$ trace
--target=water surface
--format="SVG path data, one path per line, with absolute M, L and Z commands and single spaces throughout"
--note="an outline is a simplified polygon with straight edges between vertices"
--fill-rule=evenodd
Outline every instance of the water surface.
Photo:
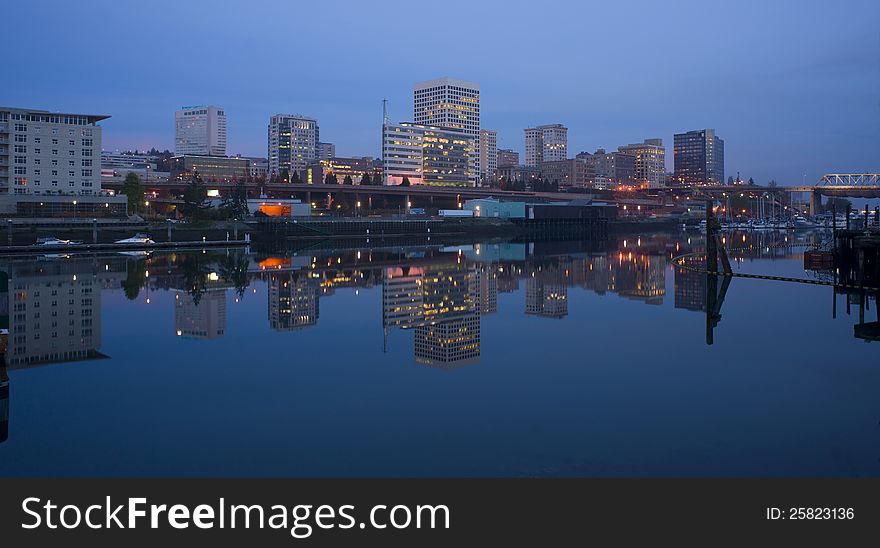
M 875 298 L 833 293 L 832 287 L 735 278 L 724 295 L 704 275 L 675 266 L 671 258 L 705 246 L 699 233 L 636 235 L 607 242 L 465 243 L 398 247 L 376 242 L 349 249 L 215 250 L 139 256 L 111 255 L 7 259 L 0 266 L 8 278 L 8 389 L 0 389 L 0 439 L 0 476 L 757 476 L 880 476 L 880 346 L 854 337 L 854 324 L 878 320 Z M 733 262 L 737 271 L 819 279 L 828 275 L 803 270 L 803 248 L 785 245 L 816 240 L 817 234 L 728 235 L 747 250 Z

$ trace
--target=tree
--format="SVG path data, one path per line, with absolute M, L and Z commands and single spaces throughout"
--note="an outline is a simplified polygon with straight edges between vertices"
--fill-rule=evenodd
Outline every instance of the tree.
M 247 190 L 244 182 L 240 180 L 236 184 L 231 193 L 224 202 L 223 206 L 227 211 L 230 217 L 236 218 L 244 216 L 248 214 L 247 197 Z
M 828 197 L 826 202 L 823 207 L 826 212 L 832 212 L 832 210 L 839 214 L 847 212 L 847 206 L 853 206 L 850 200 L 845 198 L 833 197 Z
M 367 172 L 364 172 L 360 182 L 360 185 L 367 186 L 371 185 L 372 183 L 370 176 Z
M 729 186 L 733 186 L 735 182 L 733 176 L 728 176 L 727 181 L 727 185 Z
M 407 187 L 411 186 L 410 180 L 409 180 L 407 176 L 404 176 L 402 181 L 400 185 L 399 186 Z
M 772 179 L 768 182 L 767 186 L 771 188 L 776 188 L 778 185 L 777 181 L 774 179 Z
M 353 185 L 353 180 L 351 176 L 350 175 L 346 175 L 343 181 L 343 184 L 346 185 Z
M 126 175 L 121 193 L 127 195 L 128 201 L 128 211 L 133 214 L 141 210 L 144 205 L 145 200 L 144 195 L 144 191 L 139 177 L 135 172 L 130 172 Z
M 755 186 L 756 183 L 755 182 L 751 176 L 748 180 L 748 185 L 751 186 Z
M 296 184 L 301 183 L 301 178 L 300 180 L 299 174 L 297 170 L 293 170 L 291 174 L 290 181 L 291 184 Z
M 324 183 L 327 184 L 338 184 L 338 180 L 335 174 L 331 172 L 328 172 L 325 177 Z
M 187 187 L 184 192 L 181 210 L 185 217 L 200 218 L 203 214 L 210 206 L 206 206 L 204 202 L 207 198 L 207 190 L 200 176 L 194 171 Z
M 145 268 L 145 261 L 127 261 L 126 266 L 127 275 L 125 280 L 121 282 L 121 286 L 127 299 L 132 300 L 137 299 L 141 288 L 144 284 L 146 279 Z

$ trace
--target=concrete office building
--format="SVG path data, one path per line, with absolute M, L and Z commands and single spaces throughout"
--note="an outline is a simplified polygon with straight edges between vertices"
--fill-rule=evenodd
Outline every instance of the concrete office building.
M 497 152 L 497 159 L 496 168 L 514 167 L 519 165 L 519 153 L 510 149 L 499 149 Z
M 491 180 L 495 175 L 497 168 L 497 133 L 493 130 L 481 129 L 479 140 L 479 155 L 480 177 L 481 183 Z
M 546 181 L 557 182 L 560 189 L 577 188 L 583 189 L 589 186 L 589 180 L 588 162 L 581 158 L 552 161 L 545 161 L 540 164 L 540 171 L 542 178 Z
M 306 117 L 301 115 L 279 114 L 271 117 L 268 128 L 268 147 L 269 175 L 274 174 L 289 180 L 295 171 L 299 179 L 304 179 L 306 170 L 309 165 L 318 159 L 319 129 L 317 121 L 313 118 Z
M 468 134 L 447 128 L 403 122 L 399 124 L 387 124 L 383 126 L 383 143 L 382 156 L 384 185 L 400 185 L 405 177 L 413 185 L 428 185 L 475 186 L 477 181 L 476 168 L 476 152 L 473 138 Z
M 326 143 L 322 142 L 318 144 L 318 159 L 322 160 L 334 158 L 336 157 L 336 147 L 334 143 Z
M 268 177 L 268 161 L 266 158 L 256 157 L 245 157 L 238 154 L 233 158 L 247 160 L 249 164 L 249 175 L 255 178 Z
M 97 124 L 110 116 L 63 113 L 6 107 L 0 107 L 0 211 L 35 216 L 74 216 L 78 212 L 85 215 L 125 214 L 125 196 L 117 197 L 101 190 L 101 154 L 102 128 Z
M 619 185 L 633 185 L 635 157 L 621 152 L 607 152 L 603 149 L 598 149 L 593 153 L 581 152 L 576 158 L 586 161 L 587 181 L 587 186 L 598 190 L 602 190 L 615 187 Z
M 182 108 L 175 112 L 175 153 L 179 155 L 187 154 L 202 155 L 226 156 L 227 150 L 227 121 L 225 112 L 222 108 L 214 106 L 191 106 Z
M 718 185 L 724 183 L 724 141 L 715 135 L 714 129 L 702 129 L 674 135 L 674 176 L 676 184 L 685 185 Z
M 618 148 L 619 152 L 634 156 L 633 177 L 633 183 L 643 188 L 660 188 L 664 186 L 666 173 L 665 160 L 665 150 L 661 138 L 645 139 L 643 143 L 629 144 Z
M 351 178 L 352 184 L 359 185 L 365 173 L 369 175 L 371 185 L 381 185 L 382 169 L 381 164 L 371 157 L 351 158 L 334 158 L 321 159 L 308 166 L 305 182 L 309 184 L 319 184 L 325 181 L 326 176 L 330 174 L 335 175 L 337 184 L 343 184 L 347 176 Z
M 560 124 L 549 124 L 525 129 L 525 158 L 524 165 L 528 167 L 539 167 L 542 162 L 563 160 L 567 159 L 567 128 Z
M 414 84 L 413 97 L 413 121 L 417 124 L 439 127 L 451 128 L 472 137 L 475 147 L 479 150 L 480 138 L 480 85 L 475 83 L 448 77 L 443 77 Z M 474 164 L 477 174 L 482 173 L 479 157 L 475 156 Z
M 251 162 L 248 158 L 233 157 L 203 156 L 191 155 L 171 157 L 171 166 L 170 179 L 185 180 L 190 178 L 196 172 L 204 182 L 225 182 L 241 180 L 251 175 Z

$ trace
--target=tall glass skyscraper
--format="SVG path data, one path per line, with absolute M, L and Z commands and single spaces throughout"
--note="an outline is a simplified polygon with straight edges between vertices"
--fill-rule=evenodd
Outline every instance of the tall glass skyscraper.
M 674 135 L 674 176 L 677 184 L 692 185 L 716 185 L 724 183 L 724 141 L 715 135 L 714 129 L 702 129 Z

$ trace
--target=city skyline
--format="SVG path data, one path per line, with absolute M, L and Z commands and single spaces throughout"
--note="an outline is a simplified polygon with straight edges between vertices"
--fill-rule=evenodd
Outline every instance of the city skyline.
M 498 148 L 523 152 L 522 129 L 557 122 L 569 128 L 569 156 L 599 148 L 609 149 L 657 136 L 670 146 L 673 134 L 710 126 L 726 139 L 726 172 L 787 184 L 816 181 L 824 172 L 876 171 L 876 151 L 880 143 L 877 56 L 880 40 L 870 25 L 880 14 L 873 2 L 847 2 L 849 8 L 809 6 L 788 2 L 697 12 L 689 9 L 667 10 L 647 5 L 629 11 L 625 40 L 623 26 L 600 26 L 587 35 L 568 31 L 583 8 L 567 3 L 510 26 L 495 3 L 477 6 L 461 30 L 465 35 L 471 26 L 490 37 L 550 28 L 546 45 L 536 48 L 503 40 L 505 54 L 488 66 L 464 44 L 453 45 L 426 65 L 415 47 L 407 52 L 379 40 L 352 47 L 344 41 L 303 56 L 298 74 L 308 74 L 346 58 L 350 70 L 335 72 L 308 86 L 292 72 L 266 78 L 234 79 L 228 65 L 248 62 L 251 74 L 261 74 L 273 61 L 260 55 L 284 35 L 274 30 L 286 17 L 261 17 L 267 7 L 260 4 L 237 14 L 237 29 L 227 40 L 204 40 L 227 25 L 229 3 L 205 12 L 200 6 L 158 2 L 131 20 L 113 3 L 97 2 L 75 7 L 48 1 L 10 6 L 11 18 L 29 20 L 48 9 L 60 16 L 47 23 L 47 41 L 8 60 L 12 73 L 28 74 L 4 94 L 1 103 L 26 107 L 107 114 L 105 148 L 175 148 L 170 113 L 189 104 L 223 104 L 229 118 L 228 154 L 265 155 L 265 119 L 278 112 L 304 112 L 320 121 L 323 138 L 336 144 L 340 156 L 379 155 L 382 98 L 388 98 L 393 121 L 410 121 L 413 83 L 448 75 L 481 85 L 481 127 L 498 131 Z M 348 6 L 352 22 L 339 22 L 343 29 L 372 28 L 377 35 L 405 28 L 423 12 L 392 5 L 393 19 L 366 6 Z M 83 54 L 92 45 L 60 44 L 56 25 L 102 21 L 100 39 L 123 47 L 100 47 L 100 55 Z M 177 80 L 164 79 L 159 59 L 184 51 L 202 60 L 189 67 L 190 78 Z M 297 15 L 318 20 L 335 9 L 331 2 L 317 6 L 271 7 L 280 12 L 297 9 Z M 814 39 L 820 26 L 825 36 L 846 30 L 849 41 L 823 42 Z M 651 50 L 657 59 L 634 70 L 623 59 L 643 58 Z M 24 25 L 10 27 L 11 41 L 27 41 Z M 713 47 L 682 54 L 683 48 L 711 39 Z M 732 32 L 719 35 L 717 26 L 703 23 L 723 18 Z M 614 6 L 591 7 L 590 16 L 615 14 Z M 375 70 L 376 63 L 394 54 L 392 70 Z M 585 66 L 584 75 L 564 74 L 560 66 Z M 144 69 L 133 69 L 133 57 L 146 57 Z M 540 53 L 546 48 L 560 52 L 554 60 Z M 440 31 L 425 30 L 422 39 L 430 41 Z M 667 153 L 667 171 L 672 171 L 672 154 Z M 218 49 L 209 59 L 201 54 Z M 39 63 L 49 70 L 33 70 Z

